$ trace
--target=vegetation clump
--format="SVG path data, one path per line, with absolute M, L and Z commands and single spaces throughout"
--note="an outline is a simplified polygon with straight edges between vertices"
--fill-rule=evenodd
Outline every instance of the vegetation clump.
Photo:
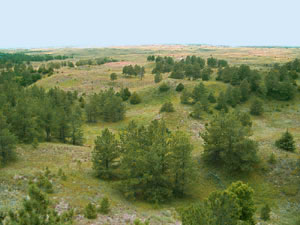
M 135 92 L 131 95 L 130 100 L 130 104 L 134 104 L 133 105 L 141 103 L 142 100 L 141 99 L 139 95 Z
M 255 116 L 262 115 L 264 110 L 263 108 L 263 104 L 260 100 L 256 99 L 252 102 L 250 109 L 250 113 L 253 115 L 257 115 Z
M 275 145 L 279 148 L 287 151 L 294 152 L 296 148 L 294 139 L 291 133 L 287 130 L 287 131 L 283 133 L 282 137 L 280 139 L 276 140 Z
M 68 225 L 73 223 L 73 217 L 74 213 L 72 209 L 66 211 L 59 215 L 53 208 L 52 204 L 44 193 L 42 193 L 40 189 L 34 185 L 30 185 L 28 192 L 29 197 L 24 199 L 22 205 L 20 209 L 15 211 L 10 211 L 8 215 L 8 225 L 40 224 L 55 225 L 59 224 L 62 225 Z
M 270 214 L 271 210 L 268 204 L 265 204 L 261 209 L 260 214 L 260 218 L 265 221 L 271 220 L 270 219 Z
M 117 74 L 115 73 L 111 73 L 110 76 L 110 78 L 112 81 L 117 80 Z
M 101 202 L 98 211 L 103 214 L 108 214 L 110 210 L 110 206 L 109 199 L 106 197 L 104 197 Z
M 154 82 L 157 83 L 161 82 L 163 78 L 162 77 L 161 73 L 156 73 L 154 77 Z
M 168 103 L 164 103 L 161 108 L 160 111 L 161 112 L 174 112 L 175 110 L 173 104 L 170 102 L 166 102 Z
M 184 89 L 184 85 L 181 83 L 179 83 L 176 87 L 175 91 L 176 90 L 178 92 L 182 92 Z
M 241 121 L 240 117 L 234 113 L 229 113 L 225 115 L 224 113 L 220 113 L 214 117 L 209 126 L 206 126 L 205 130 L 206 131 L 200 134 L 204 141 L 204 149 L 203 158 L 209 163 L 213 165 L 222 165 L 231 171 L 242 171 L 246 172 L 252 170 L 254 166 L 258 161 L 257 150 L 258 152 L 258 147 L 257 143 L 253 140 L 249 138 L 251 134 L 251 130 L 249 126 L 244 126 Z
M 84 214 L 85 218 L 90 219 L 96 219 L 97 217 L 97 213 L 96 206 L 92 203 L 88 203 L 84 210 Z
M 162 83 L 159 87 L 159 91 L 162 92 L 167 92 L 170 88 L 170 86 L 166 83 Z
M 239 181 L 231 184 L 226 190 L 222 191 L 216 191 L 210 194 L 208 198 L 203 202 L 196 203 L 185 209 L 181 210 L 182 225 L 210 225 L 214 224 L 235 225 L 244 224 L 255 225 L 254 217 L 255 209 L 253 197 L 254 192 L 252 188 Z

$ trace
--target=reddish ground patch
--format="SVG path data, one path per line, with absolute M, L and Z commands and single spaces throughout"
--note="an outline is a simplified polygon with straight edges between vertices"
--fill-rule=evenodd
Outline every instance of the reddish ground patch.
M 105 66 L 112 67 L 122 67 L 128 65 L 135 65 L 135 63 L 127 61 L 124 61 L 120 62 L 114 62 L 106 63 Z

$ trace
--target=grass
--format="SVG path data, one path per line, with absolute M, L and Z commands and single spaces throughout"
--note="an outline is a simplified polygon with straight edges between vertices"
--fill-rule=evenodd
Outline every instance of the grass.
M 259 210 L 265 202 L 270 204 L 274 213 L 271 223 L 281 225 L 292 224 L 297 216 L 297 203 L 300 199 L 296 162 L 299 157 L 299 149 L 294 153 L 287 153 L 275 148 L 274 141 L 288 128 L 294 135 L 296 142 L 300 141 L 300 106 L 298 102 L 299 94 L 296 99 L 288 103 L 271 100 L 265 101 L 265 114 L 258 117 L 253 117 L 253 138 L 259 142 L 261 163 L 255 172 L 248 175 L 229 174 L 217 168 L 209 168 L 202 163 L 200 156 L 203 150 L 199 134 L 204 128 L 205 123 L 211 119 L 212 115 L 206 114 L 202 120 L 195 120 L 189 117 L 192 107 L 180 104 L 180 94 L 175 91 L 176 86 L 180 81 L 190 90 L 200 81 L 177 80 L 169 79 L 168 74 L 164 74 L 164 82 L 168 82 L 172 88 L 168 91 L 163 93 L 159 92 L 158 88 L 161 83 L 155 85 L 152 73 L 153 63 L 146 62 L 146 57 L 151 54 L 160 55 L 170 55 L 179 58 L 194 54 L 206 58 L 212 56 L 228 60 L 232 64 L 238 65 L 242 63 L 248 64 L 259 69 L 266 69 L 265 64 L 271 64 L 275 62 L 285 62 L 300 55 L 300 49 L 270 48 L 238 48 L 203 46 L 176 46 L 140 46 L 133 48 L 122 47 L 118 48 L 96 49 L 48 49 L 40 54 L 73 54 L 76 60 L 82 58 L 92 58 L 108 56 L 119 60 L 120 62 L 106 64 L 99 66 L 85 66 L 77 68 L 62 68 L 49 77 L 40 80 L 37 84 L 48 89 L 57 86 L 65 90 L 75 90 L 81 93 L 91 94 L 108 87 L 113 87 L 117 90 L 123 87 L 129 87 L 130 91 L 137 91 L 142 99 L 142 103 L 137 105 L 126 104 L 127 110 L 125 120 L 117 123 L 107 123 L 99 121 L 95 124 L 85 124 L 83 128 L 86 140 L 84 146 L 80 147 L 51 143 L 42 143 L 35 151 L 31 146 L 21 145 L 17 148 L 18 161 L 1 169 L 0 178 L 0 208 L 13 208 L 17 207 L 26 190 L 28 179 L 47 167 L 56 174 L 61 167 L 67 176 L 67 181 L 57 180 L 54 188 L 55 192 L 49 196 L 57 203 L 63 199 L 78 210 L 82 210 L 88 202 L 99 202 L 102 197 L 109 196 L 113 207 L 116 212 L 136 213 L 142 217 L 153 217 L 157 224 L 164 224 L 175 219 L 176 215 L 168 216 L 164 215 L 165 210 L 172 210 L 206 198 L 212 191 L 224 188 L 234 181 L 241 180 L 248 183 L 255 191 L 255 201 Z M 147 124 L 151 121 L 159 118 L 164 119 L 170 128 L 183 130 L 190 135 L 194 146 L 193 154 L 197 165 L 197 178 L 190 187 L 187 196 L 183 199 L 177 199 L 157 207 L 141 201 L 128 201 L 114 189 L 114 182 L 103 181 L 94 177 L 90 158 L 95 139 L 105 127 L 116 132 L 126 126 L 130 120 L 134 120 L 141 124 Z M 122 75 L 122 67 L 129 64 L 145 65 L 146 70 L 145 76 L 142 81 L 138 78 L 127 78 Z M 206 81 L 204 85 L 216 94 L 226 89 L 226 84 L 215 81 Z M 170 113 L 159 113 L 160 106 L 169 100 L 173 103 L 176 112 Z M 276 155 L 277 161 L 276 165 L 271 165 L 267 162 L 272 152 Z M 113 72 L 118 73 L 118 79 L 112 83 L 109 75 Z M 237 107 L 241 110 L 249 111 L 249 102 Z M 80 221 L 80 224 L 87 224 L 87 221 Z M 24 178 L 16 180 L 16 175 Z M 217 76 L 215 71 L 213 77 Z

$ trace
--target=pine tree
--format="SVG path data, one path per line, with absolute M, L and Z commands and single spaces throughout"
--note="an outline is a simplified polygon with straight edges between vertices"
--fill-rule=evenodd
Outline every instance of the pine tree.
M 222 109 L 224 112 L 228 112 L 228 108 L 226 102 L 226 98 L 223 92 L 220 92 L 220 93 L 217 99 L 217 105 L 215 107 L 216 109 L 221 111 Z
M 183 196 L 186 191 L 188 185 L 192 180 L 194 176 L 193 171 L 194 173 L 194 165 L 192 159 L 192 153 L 193 147 L 190 142 L 189 138 L 184 133 L 180 131 L 176 131 L 173 135 L 172 140 L 173 140 L 171 146 L 173 159 L 172 160 L 172 165 L 171 165 L 173 173 L 174 181 L 174 192 L 175 196 Z
M 203 157 L 208 163 L 222 165 L 231 171 L 247 172 L 252 170 L 254 166 L 258 161 L 257 150 L 258 152 L 258 146 L 256 142 L 249 138 L 251 134 L 250 127 L 243 125 L 240 119 L 236 113 L 231 113 L 227 114 L 221 113 L 214 117 L 214 119 L 210 122 L 210 126 L 207 126 L 205 132 L 200 134 L 204 141 L 204 150 Z
M 156 73 L 154 77 L 154 82 L 156 83 L 160 83 L 158 82 L 162 81 L 162 75 L 160 73 Z
M 240 85 L 241 99 L 242 103 L 243 102 L 247 101 L 249 97 L 250 93 L 250 89 L 248 81 L 245 78 L 245 81 L 244 79 Z
M 110 76 L 110 78 L 112 81 L 117 80 L 117 74 L 115 73 L 111 73 Z
M 135 104 L 133 105 L 141 103 L 141 99 L 139 95 L 135 92 L 131 95 L 130 100 L 130 104 Z
M 9 129 L 9 125 L 7 124 L 6 119 L 0 111 L 0 166 L 1 166 L 14 159 L 15 157 L 15 153 L 14 151 L 17 140 L 15 136 L 11 133 Z
M 170 86 L 166 83 L 162 83 L 159 87 L 159 91 L 162 92 L 167 92 L 170 88 Z
M 196 119 L 201 119 L 203 114 L 203 110 L 202 105 L 200 102 L 196 102 L 196 103 L 193 108 L 193 112 L 191 114 L 192 117 Z
M 265 204 L 264 207 L 262 207 L 260 214 L 260 218 L 265 221 L 271 220 L 270 219 L 270 214 L 271 210 L 268 204 Z
M 182 225 L 213 225 L 217 224 L 228 225 L 254 225 L 254 217 L 255 209 L 253 199 L 253 190 L 247 185 L 241 182 L 234 183 L 225 190 L 212 192 L 209 196 L 204 202 L 200 202 L 192 205 L 186 208 L 181 211 Z
M 91 203 L 87 203 L 89 204 L 85 207 L 84 214 L 84 216 L 88 219 L 96 219 L 97 217 L 97 213 L 95 205 Z
M 180 97 L 180 100 L 182 104 L 191 104 L 192 102 L 191 103 L 192 99 L 192 93 L 191 93 L 186 89 L 184 89 Z
M 166 102 L 168 103 L 164 103 L 161 108 L 160 111 L 161 112 L 174 112 L 175 110 L 173 104 L 170 102 Z
M 263 110 L 263 105 L 262 101 L 258 100 L 260 99 L 255 99 L 252 103 L 250 107 L 250 112 L 252 115 L 256 115 L 257 116 L 263 114 L 264 108 Z
M 93 168 L 99 177 L 106 178 L 112 177 L 113 175 L 113 165 L 117 158 L 119 158 L 120 154 L 119 144 L 117 140 L 116 139 L 115 135 L 106 128 L 106 129 L 102 131 L 101 136 L 98 136 L 96 140 L 95 141 L 95 145 L 94 149 L 92 153 Z
M 131 93 L 128 88 L 123 88 L 125 89 L 122 88 L 120 92 L 120 95 L 124 102 L 125 101 L 126 101 L 130 98 L 131 94 Z
M 178 92 L 180 92 L 184 90 L 184 85 L 181 83 L 179 83 L 176 87 L 175 91 L 176 90 Z
M 212 92 L 208 95 L 208 99 L 210 103 L 216 103 L 216 99 L 213 93 Z
M 83 122 L 83 117 L 81 108 L 78 106 L 77 106 L 71 111 L 70 118 L 70 127 L 71 143 L 74 145 L 82 145 L 83 143 L 83 132 L 82 128 Z
M 201 81 L 199 84 L 194 87 L 192 94 L 192 96 L 194 100 L 194 102 L 200 101 L 201 98 L 207 98 L 207 90 L 203 83 Z
M 295 142 L 291 133 L 287 130 L 282 136 L 282 137 L 275 142 L 275 145 L 279 148 L 284 150 L 293 152 L 296 149 Z
M 110 206 L 109 199 L 106 197 L 104 197 L 101 202 L 98 211 L 103 214 L 108 214 L 110 210 Z
M 54 210 L 51 203 L 45 194 L 41 192 L 41 190 L 34 185 L 30 185 L 28 193 L 28 198 L 23 199 L 23 203 L 22 208 L 14 212 L 10 211 L 9 213 L 8 224 L 11 225 L 22 225 L 26 224 L 27 225 L 37 224 L 58 225 L 56 224 L 63 225 L 72 224 L 73 216 L 74 215 L 73 210 L 69 210 L 65 212 L 60 215 Z

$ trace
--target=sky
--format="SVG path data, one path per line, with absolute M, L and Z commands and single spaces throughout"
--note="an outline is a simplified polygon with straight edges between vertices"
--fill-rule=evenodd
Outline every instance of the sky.
M 294 0 L 179 0 L 60 0 L 0 0 L 0 48 L 36 48 L 59 47 L 101 47 L 135 45 L 166 44 L 201 44 L 239 46 L 300 46 L 300 0 Z

